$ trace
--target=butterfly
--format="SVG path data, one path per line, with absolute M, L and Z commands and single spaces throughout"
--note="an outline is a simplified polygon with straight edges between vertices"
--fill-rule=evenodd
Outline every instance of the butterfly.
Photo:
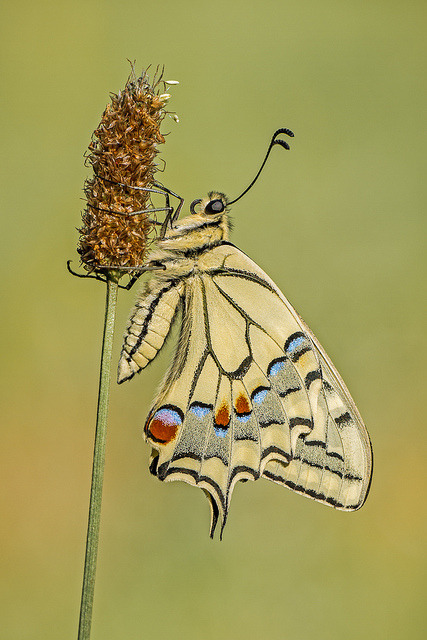
M 329 358 L 311 331 L 268 275 L 242 251 L 229 241 L 229 209 L 256 181 L 274 144 L 290 148 L 278 134 L 294 135 L 287 129 L 279 129 L 274 135 L 261 168 L 249 187 L 232 203 L 222 192 L 212 192 L 190 204 L 190 215 L 182 219 L 171 218 L 146 260 L 152 273 L 138 297 L 127 328 L 118 369 L 118 383 L 128 380 L 151 362 L 162 347 L 176 316 L 180 317 L 180 332 L 174 358 L 147 418 L 144 429 L 145 438 L 152 448 L 149 466 L 151 473 L 163 481 L 181 480 L 203 489 L 211 505 L 211 538 L 219 520 L 221 536 L 227 520 L 232 492 L 237 482 L 265 478 L 324 504 L 346 511 L 358 510 L 367 498 L 372 472 L 372 452 L 368 433 L 346 386 Z

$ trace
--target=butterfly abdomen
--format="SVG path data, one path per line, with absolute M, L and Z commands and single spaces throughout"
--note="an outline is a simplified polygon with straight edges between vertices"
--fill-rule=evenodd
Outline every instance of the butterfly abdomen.
M 118 382 L 122 383 L 147 366 L 154 358 L 163 345 L 168 334 L 179 303 L 183 288 L 183 283 L 178 279 L 172 278 L 168 279 L 152 279 L 144 288 L 137 300 L 126 330 L 118 371 Z

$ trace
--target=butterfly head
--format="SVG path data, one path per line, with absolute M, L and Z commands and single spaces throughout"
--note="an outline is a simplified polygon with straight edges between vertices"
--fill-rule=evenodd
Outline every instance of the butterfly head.
M 190 211 L 192 215 L 196 215 L 211 221 L 219 220 L 228 214 L 229 209 L 228 206 L 228 199 L 226 195 L 220 192 L 212 191 L 205 198 L 194 200 L 190 206 Z

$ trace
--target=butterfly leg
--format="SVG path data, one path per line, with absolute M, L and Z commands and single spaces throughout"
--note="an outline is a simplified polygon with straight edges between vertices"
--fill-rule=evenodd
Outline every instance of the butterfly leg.
M 172 226 L 174 222 L 178 219 L 184 202 L 184 199 L 171 190 L 158 183 L 154 182 L 154 186 L 163 191 L 165 195 L 166 199 L 166 207 L 169 207 L 169 211 L 165 218 L 160 234 L 160 240 L 165 236 L 168 226 Z M 169 201 L 169 195 L 173 196 L 179 200 L 179 203 L 175 210 L 170 206 Z
M 80 274 L 74 271 L 70 266 L 71 260 L 67 260 L 67 270 L 73 275 L 80 278 L 85 278 L 96 279 L 106 283 L 106 279 L 101 277 L 99 274 L 95 273 L 95 275 L 90 275 L 89 273 L 85 274 Z
M 159 261 L 152 261 L 144 265 L 133 267 L 118 267 L 110 266 L 107 270 L 126 271 L 138 272 L 132 275 L 127 285 L 118 285 L 119 288 L 130 290 L 131 288 L 143 273 L 149 271 L 162 270 L 167 269 L 165 265 Z M 102 282 L 107 282 L 106 278 L 101 276 L 96 271 L 94 275 L 88 274 L 81 274 L 74 271 L 70 266 L 71 260 L 67 260 L 67 270 L 73 275 L 80 278 L 85 278 L 96 279 Z
M 152 261 L 144 266 L 133 268 L 131 270 L 137 270 L 140 272 L 133 275 L 130 279 L 127 285 L 119 285 L 119 287 L 128 290 L 130 290 L 135 283 L 140 277 L 144 273 L 148 271 L 162 270 L 166 269 L 166 265 L 165 265 L 159 261 Z

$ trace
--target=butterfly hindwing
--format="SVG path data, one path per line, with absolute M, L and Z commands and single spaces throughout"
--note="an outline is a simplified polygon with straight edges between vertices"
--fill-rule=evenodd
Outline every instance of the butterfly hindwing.
M 224 527 L 233 489 L 237 481 L 263 477 L 339 509 L 352 510 L 359 508 L 366 498 L 371 472 L 371 450 L 366 430 L 346 387 L 316 339 L 280 291 L 261 269 L 232 244 L 224 243 L 208 251 L 199 261 L 199 271 L 162 293 L 154 292 L 144 307 L 153 307 L 153 300 L 163 299 L 170 308 L 181 296 L 183 300 L 183 322 L 175 359 L 146 422 L 145 433 L 153 448 L 150 470 L 162 480 L 182 480 L 203 489 L 210 500 L 212 511 L 211 536 L 219 517 Z

